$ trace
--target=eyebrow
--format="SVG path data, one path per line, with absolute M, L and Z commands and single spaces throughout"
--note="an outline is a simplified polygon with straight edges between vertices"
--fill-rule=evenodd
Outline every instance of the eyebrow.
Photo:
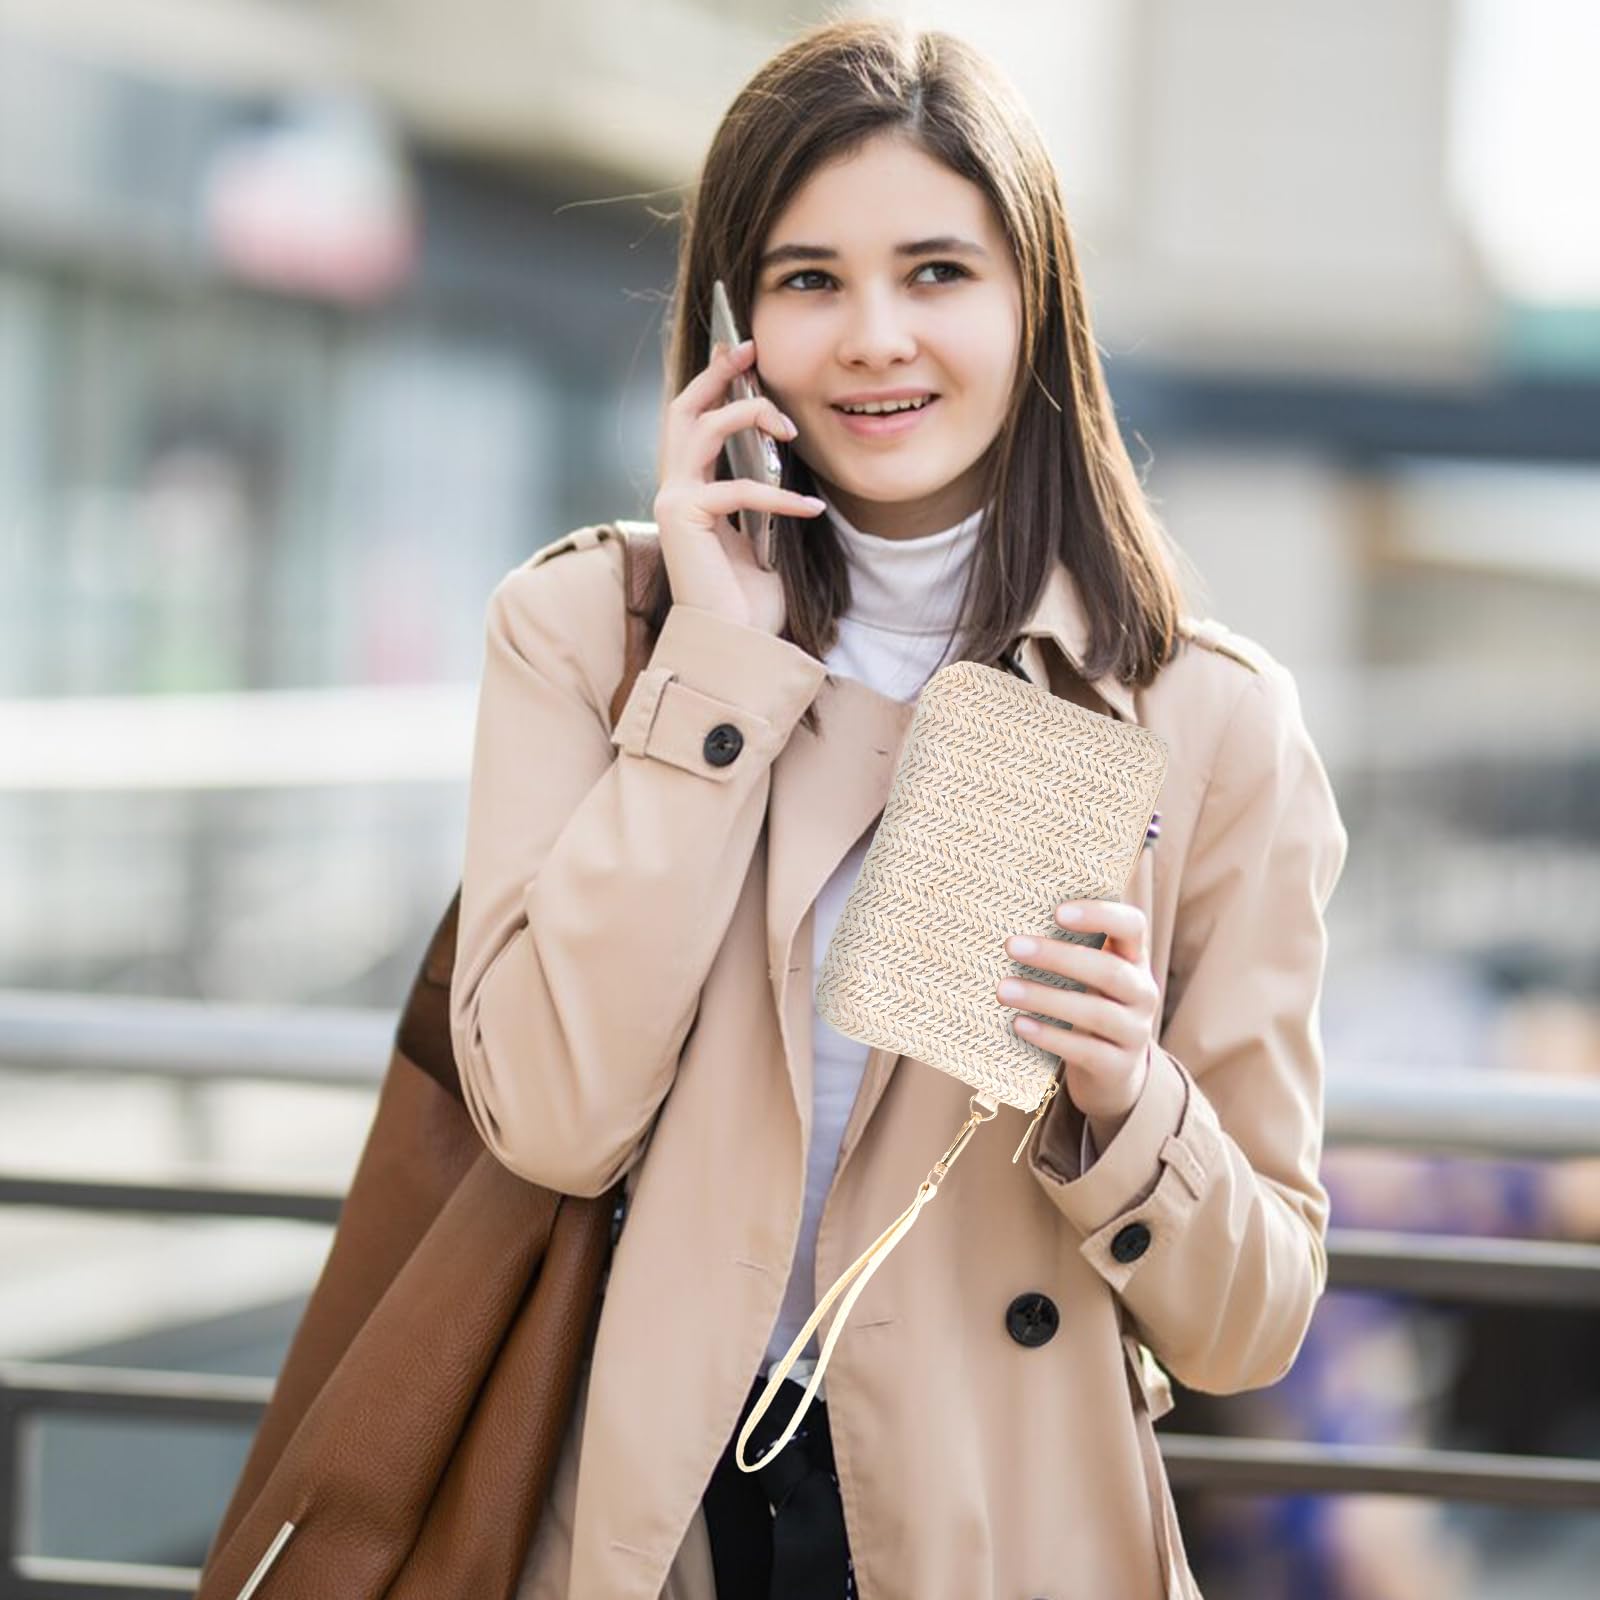
M 959 237 L 946 235 L 897 244 L 893 253 L 900 257 L 913 257 L 931 254 L 962 254 L 986 258 L 989 254 L 979 243 Z M 839 252 L 829 247 L 800 243 L 792 243 L 779 246 L 763 254 L 757 264 L 758 272 L 778 263 L 793 261 L 833 261 L 839 259 Z

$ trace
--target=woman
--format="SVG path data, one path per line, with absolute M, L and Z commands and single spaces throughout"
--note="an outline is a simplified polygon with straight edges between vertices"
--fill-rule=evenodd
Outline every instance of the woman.
M 1112 417 L 1053 168 L 1028 114 L 993 67 L 959 40 L 874 19 L 821 26 L 777 54 L 739 95 L 716 134 L 683 238 L 655 510 L 663 562 L 654 652 L 611 732 L 606 707 L 624 666 L 620 548 L 590 528 L 548 547 L 501 582 L 490 605 L 451 1017 L 465 1091 L 477 1126 L 501 1161 L 538 1184 L 594 1196 L 625 1174 L 630 1204 L 553 1492 L 528 1557 L 520 1600 L 862 1595 L 868 1600 L 1014 1600 L 1195 1595 L 1151 1425 L 1171 1401 L 1163 1368 L 1201 1390 L 1237 1390 L 1276 1381 L 1291 1365 L 1325 1278 L 1317 1005 L 1325 954 L 1324 914 L 1347 840 L 1288 673 L 1257 644 L 1185 615 L 1170 548 L 1144 502 Z M 1086 986 L 1029 985 L 994 1002 L 1060 1019 L 1029 1036 L 1062 1059 L 1062 1088 L 1016 1166 L 1016 1124 L 972 1142 L 940 1205 L 875 1277 L 843 1335 L 802 1437 L 753 1476 L 730 1464 L 741 1418 L 827 1284 L 893 1219 L 966 1113 L 968 1090 L 950 1075 L 842 1039 L 813 1015 L 815 968 L 882 809 L 918 690 L 939 661 L 961 657 L 1014 668 L 1101 713 L 1143 723 L 1168 742 L 1159 842 L 1147 841 L 1122 903 L 1082 902 L 1064 912 L 1106 944 L 1012 953 Z M 786 455 L 783 488 L 716 478 L 722 442 L 749 425 L 766 429 Z M 729 518 L 750 507 L 778 514 L 778 568 L 764 573 Z M 718 276 L 754 346 L 710 353 L 705 328 Z M 757 365 L 766 398 L 725 404 L 733 373 Z M 916 406 L 890 422 L 845 413 L 888 395 Z

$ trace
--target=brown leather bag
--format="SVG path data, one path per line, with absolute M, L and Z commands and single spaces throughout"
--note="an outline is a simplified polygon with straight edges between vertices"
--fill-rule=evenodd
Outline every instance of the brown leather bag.
M 580 1356 L 589 1341 L 624 1184 L 595 1199 L 565 1196 L 519 1179 L 485 1148 L 464 1106 L 449 1031 L 449 998 L 460 890 L 435 931 L 403 1009 L 377 1108 L 327 1259 L 289 1350 L 202 1572 L 196 1600 L 327 1600 L 511 1600 L 545 1499 L 574 1403 Z M 628 617 L 625 672 L 609 707 L 613 727 L 652 645 L 643 606 L 659 547 L 650 525 L 607 525 L 623 543 Z

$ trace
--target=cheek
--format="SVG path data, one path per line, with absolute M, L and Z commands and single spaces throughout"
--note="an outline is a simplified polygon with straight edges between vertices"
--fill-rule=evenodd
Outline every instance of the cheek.
M 756 359 L 759 378 L 767 392 L 776 396 L 780 391 L 793 393 L 804 388 L 808 371 L 815 362 L 802 330 L 793 319 L 780 314 L 766 313 L 753 317 L 750 333 L 756 344 Z
M 1003 405 L 1011 391 L 1019 355 L 1020 327 L 1010 307 L 998 303 L 963 317 L 959 323 L 951 327 L 944 345 L 948 369 L 958 374 L 970 397 L 988 405 Z

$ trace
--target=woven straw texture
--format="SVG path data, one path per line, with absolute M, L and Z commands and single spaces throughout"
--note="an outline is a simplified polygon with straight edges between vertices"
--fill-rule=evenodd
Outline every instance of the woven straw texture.
M 934 673 L 920 694 L 881 820 L 823 958 L 815 996 L 821 1016 L 845 1036 L 925 1061 L 1000 1102 L 1032 1112 L 1057 1074 L 1059 1056 L 1015 1035 L 1010 1021 L 1019 1011 L 996 1000 L 995 987 L 1008 974 L 1075 990 L 1085 986 L 1009 957 L 1003 942 L 1018 932 L 1102 945 L 1104 934 L 1066 934 L 1054 921 L 1054 907 L 1067 899 L 1121 897 L 1143 842 L 1166 771 L 1167 744 L 1146 729 L 1086 710 L 1040 686 L 976 662 L 956 662 Z

